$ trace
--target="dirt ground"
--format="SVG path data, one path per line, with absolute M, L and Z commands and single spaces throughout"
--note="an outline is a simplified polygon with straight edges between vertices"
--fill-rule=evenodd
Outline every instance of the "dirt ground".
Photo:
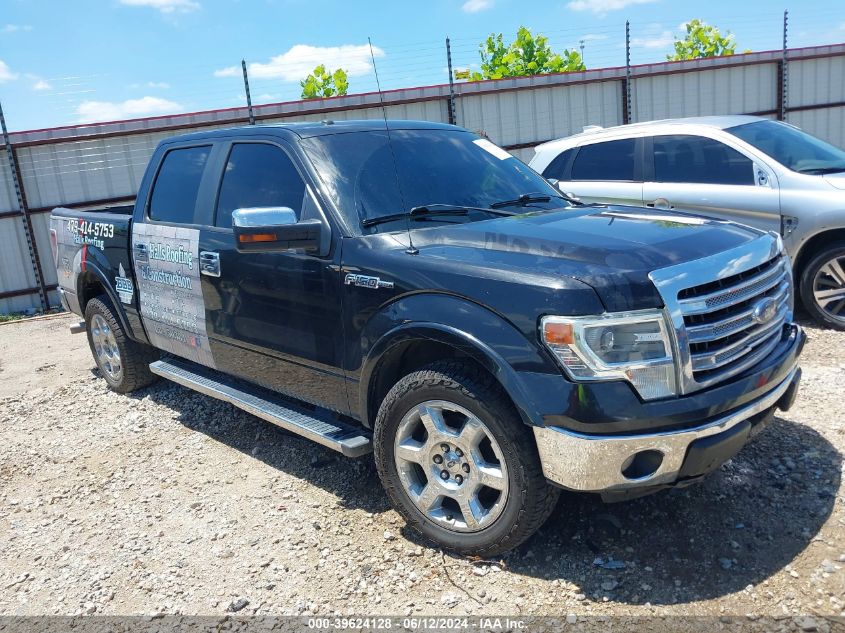
M 71 316 L 0 324 L 0 615 L 67 614 L 419 614 L 707 615 L 776 616 L 803 630 L 830 630 L 830 617 L 845 616 L 845 519 L 842 452 L 845 448 L 845 334 L 807 326 L 809 340 L 803 358 L 804 381 L 796 405 L 701 485 L 607 506 L 593 496 L 565 494 L 552 518 L 529 542 L 496 562 L 448 556 L 407 532 L 397 514 L 389 508 L 369 459 L 348 460 L 219 402 L 164 381 L 127 397 L 111 393 L 97 374 L 84 335 L 70 335 Z

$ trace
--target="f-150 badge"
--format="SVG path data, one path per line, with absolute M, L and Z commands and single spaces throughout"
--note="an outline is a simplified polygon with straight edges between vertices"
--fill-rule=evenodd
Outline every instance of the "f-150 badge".
M 381 288 L 390 289 L 394 288 L 394 283 L 390 281 L 386 281 L 382 280 L 378 277 L 349 273 L 345 277 L 344 285 L 354 285 L 360 287 L 375 289 Z

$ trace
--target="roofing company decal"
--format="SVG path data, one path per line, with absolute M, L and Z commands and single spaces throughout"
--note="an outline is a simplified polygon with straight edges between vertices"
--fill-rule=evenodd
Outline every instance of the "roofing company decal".
M 142 223 L 135 223 L 133 227 L 133 249 L 141 312 L 145 328 L 152 344 L 161 349 L 210 367 L 215 367 L 206 331 L 205 308 L 202 292 L 198 256 L 199 231 L 195 229 Z
M 134 285 L 131 279 L 126 276 L 126 273 L 122 263 L 119 263 L 119 275 L 115 277 L 115 288 L 122 303 L 131 304 L 134 296 Z

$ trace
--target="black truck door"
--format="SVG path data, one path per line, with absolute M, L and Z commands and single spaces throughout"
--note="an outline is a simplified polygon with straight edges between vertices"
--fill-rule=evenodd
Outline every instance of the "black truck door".
M 239 208 L 290 207 L 301 217 L 325 218 L 294 154 L 276 140 L 229 142 L 221 155 L 221 173 L 219 189 L 213 204 L 213 225 L 201 231 L 199 255 L 206 308 L 206 323 L 217 368 L 236 376 L 243 377 L 279 392 L 348 413 L 348 405 L 341 361 L 343 348 L 339 270 L 340 248 L 331 248 L 323 256 L 294 251 L 267 253 L 240 253 L 236 251 L 232 228 L 232 211 Z

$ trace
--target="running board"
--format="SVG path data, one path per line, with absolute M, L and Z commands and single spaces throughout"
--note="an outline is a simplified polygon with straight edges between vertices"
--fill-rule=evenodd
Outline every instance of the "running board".
M 153 373 L 193 390 L 226 402 L 293 433 L 340 452 L 348 457 L 358 457 L 372 452 L 372 440 L 360 430 L 336 420 L 327 415 L 320 416 L 279 397 L 275 397 L 267 390 L 232 378 L 224 374 L 178 359 L 170 358 L 151 363 L 149 367 Z

